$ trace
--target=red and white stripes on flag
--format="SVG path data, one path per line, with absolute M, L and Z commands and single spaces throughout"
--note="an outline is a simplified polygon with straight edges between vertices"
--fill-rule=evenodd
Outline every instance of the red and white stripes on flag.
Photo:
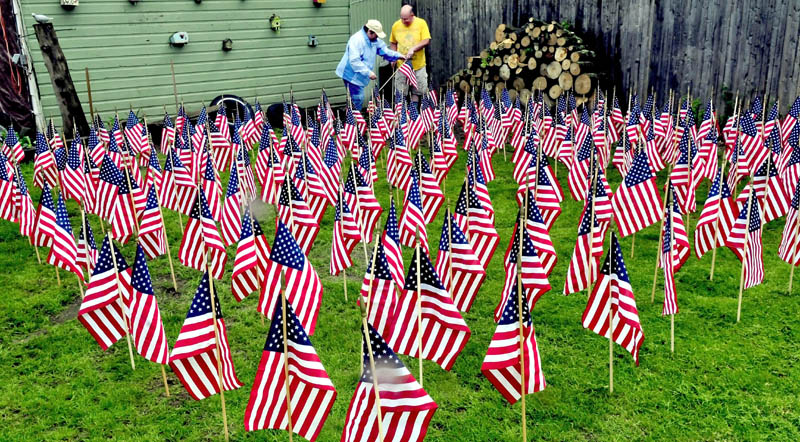
M 737 219 L 733 225 L 730 233 L 725 239 L 725 243 L 743 263 L 744 269 L 744 289 L 750 288 L 762 283 L 764 278 L 764 272 L 762 242 L 762 222 L 763 216 L 760 204 L 754 192 L 750 192 Z
M 326 420 L 336 398 L 337 393 L 305 331 L 288 302 L 284 312 L 283 304 L 277 302 L 244 417 L 245 431 L 253 431 L 263 429 L 278 429 L 289 430 L 289 420 L 293 432 L 311 441 L 315 441 Z M 287 406 L 287 393 L 291 409 L 291 418 Z
M 119 251 L 106 236 L 93 272 L 90 278 L 88 286 L 78 314 L 78 319 L 95 339 L 104 351 L 127 333 L 128 328 L 126 316 L 128 315 L 127 308 L 123 303 L 123 299 L 130 299 L 133 291 L 131 284 L 132 270 L 124 259 Z
M 197 192 L 197 196 L 185 228 L 179 251 L 179 261 L 185 266 L 202 271 L 208 270 L 213 278 L 221 279 L 224 273 L 227 255 L 213 218 L 209 210 L 203 192 Z
M 240 237 L 237 246 L 231 280 L 231 285 L 232 293 L 237 302 L 241 302 L 247 296 L 258 289 L 261 281 L 262 259 L 267 250 L 259 250 L 257 236 L 254 231 L 254 221 L 250 213 L 249 209 L 246 209 L 241 219 Z
M 347 204 L 340 195 L 335 207 L 335 211 L 331 252 L 330 266 L 329 271 L 331 275 L 337 275 L 342 271 L 350 267 L 353 263 L 350 255 L 358 243 L 362 241 L 362 238 L 357 221 L 354 215 Z
M 521 398 L 523 392 L 522 375 L 522 367 L 524 362 L 525 383 L 524 388 L 525 394 L 541 391 L 546 387 L 546 383 L 542 368 L 535 332 L 525 298 L 520 301 L 520 296 L 517 289 L 519 283 L 514 281 L 512 290 L 504 304 L 501 316 L 481 367 L 481 371 L 502 395 L 507 400 L 513 404 Z M 520 340 L 522 340 L 523 354 L 520 358 Z
M 215 293 L 211 293 L 213 284 L 208 272 L 205 272 L 195 294 L 177 340 L 170 355 L 169 365 L 191 397 L 197 401 L 221 392 L 220 386 L 225 390 L 239 389 L 242 385 L 236 375 L 228 341 L 226 327 L 219 300 Z M 222 379 L 220 379 L 217 360 L 221 362 Z
M 349 406 L 341 440 L 343 442 L 382 441 L 389 442 L 419 442 L 425 439 L 428 425 L 438 406 L 398 358 L 392 349 L 375 329 L 369 326 L 369 335 L 362 334 L 362 374 Z M 378 412 L 380 416 L 383 430 L 382 438 L 378 432 Z M 371 369 L 369 347 L 372 350 L 372 358 L 375 364 L 375 372 Z M 377 385 L 380 408 L 379 412 L 376 403 L 375 383 Z M 368 348 L 366 339 L 370 339 Z
M 150 186 L 148 193 L 147 202 L 145 209 L 140 215 L 141 218 L 139 226 L 139 242 L 145 253 L 149 259 L 153 259 L 166 253 L 166 234 L 161 209 L 158 203 L 154 186 Z
M 436 262 L 436 272 L 440 277 L 444 286 L 448 289 L 455 305 L 459 311 L 468 312 L 472 305 L 478 292 L 486 277 L 486 273 L 471 244 L 452 216 L 448 208 L 445 214 Z
M 633 356 L 636 366 L 639 362 L 639 350 L 644 340 L 644 336 L 637 309 L 632 287 L 624 261 L 620 245 L 613 231 L 610 248 L 600 272 L 599 277 L 589 297 L 582 319 L 583 327 L 607 338 L 612 327 L 613 341 L 621 346 Z M 610 324 L 609 313 L 612 319 Z
M 797 229 L 800 228 L 798 213 L 800 206 L 800 180 L 795 187 L 791 203 L 787 216 L 778 252 L 779 257 L 784 261 L 794 266 L 800 265 L 800 230 Z
M 130 317 L 130 330 L 137 352 L 143 357 L 149 361 L 164 365 L 168 363 L 169 347 L 154 292 L 146 257 L 143 249 L 140 244 L 137 248 L 131 281 L 132 295 L 128 304 Z
M 76 274 L 80 280 L 81 284 L 85 283 L 83 272 L 78 264 L 77 258 L 78 252 L 71 225 L 64 200 L 59 192 L 55 213 L 56 222 L 53 226 L 53 242 L 47 260 L 49 264 L 58 267 Z
M 417 81 L 416 75 L 413 68 L 409 62 L 403 62 L 398 69 L 398 70 L 407 80 L 410 85 L 415 89 L 419 88 Z
M 607 222 L 600 223 L 591 207 L 594 192 L 588 192 L 588 197 L 581 216 L 576 243 L 568 269 L 564 289 L 565 295 L 587 289 L 596 278 L 599 265 L 599 260 L 602 255 L 604 237 L 608 226 Z

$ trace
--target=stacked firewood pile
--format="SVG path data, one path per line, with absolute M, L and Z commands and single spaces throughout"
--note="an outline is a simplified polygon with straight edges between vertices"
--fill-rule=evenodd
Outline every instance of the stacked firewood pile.
M 518 94 L 524 103 L 532 92 L 542 91 L 553 100 L 563 94 L 571 91 L 580 102 L 592 96 L 597 86 L 598 76 L 595 60 L 596 54 L 588 48 L 583 39 L 564 25 L 556 22 L 546 23 L 531 18 L 523 28 L 518 29 L 502 23 L 496 28 L 494 41 L 477 56 L 467 57 L 467 68 L 452 76 L 450 81 L 467 94 L 473 86 L 482 85 L 499 93 L 506 86 L 512 95 Z

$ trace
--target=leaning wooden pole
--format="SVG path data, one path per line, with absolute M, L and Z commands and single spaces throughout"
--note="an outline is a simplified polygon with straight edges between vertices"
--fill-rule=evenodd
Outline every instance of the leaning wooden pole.
M 213 279 L 210 274 L 208 266 L 208 253 L 204 257 L 204 261 L 208 278 L 213 325 L 214 327 L 215 345 L 217 364 L 218 385 L 220 394 L 225 440 L 229 441 L 229 434 L 227 422 L 226 403 L 225 404 L 222 362 L 222 354 L 220 342 L 220 334 L 217 322 L 217 317 L 214 286 Z M 284 322 L 284 343 L 286 338 L 285 327 L 285 319 Z M 284 307 L 284 313 L 285 311 L 285 304 Z

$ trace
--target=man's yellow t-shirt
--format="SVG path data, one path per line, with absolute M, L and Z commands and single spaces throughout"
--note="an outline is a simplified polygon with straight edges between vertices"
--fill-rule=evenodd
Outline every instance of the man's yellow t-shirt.
M 431 37 L 426 21 L 418 17 L 415 17 L 410 26 L 405 26 L 402 20 L 398 20 L 392 25 L 390 39 L 390 43 L 397 43 L 397 51 L 404 55 L 414 46 L 424 39 L 430 39 Z M 415 71 L 420 69 L 426 65 L 425 53 L 424 48 L 414 53 L 412 60 L 412 66 Z

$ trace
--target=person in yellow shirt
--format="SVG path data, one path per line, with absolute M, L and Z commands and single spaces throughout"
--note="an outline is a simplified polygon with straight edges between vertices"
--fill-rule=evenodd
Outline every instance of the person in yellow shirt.
M 390 39 L 390 48 L 405 55 L 406 62 L 410 61 L 416 76 L 418 88 L 411 87 L 412 101 L 419 101 L 422 96 L 428 92 L 428 81 L 426 69 L 425 48 L 431 42 L 431 36 L 426 21 L 415 16 L 413 6 L 406 5 L 401 8 L 400 14 L 401 18 L 392 25 Z M 396 75 L 394 80 L 396 89 L 404 96 L 407 94 L 409 86 L 407 77 L 400 75 Z

